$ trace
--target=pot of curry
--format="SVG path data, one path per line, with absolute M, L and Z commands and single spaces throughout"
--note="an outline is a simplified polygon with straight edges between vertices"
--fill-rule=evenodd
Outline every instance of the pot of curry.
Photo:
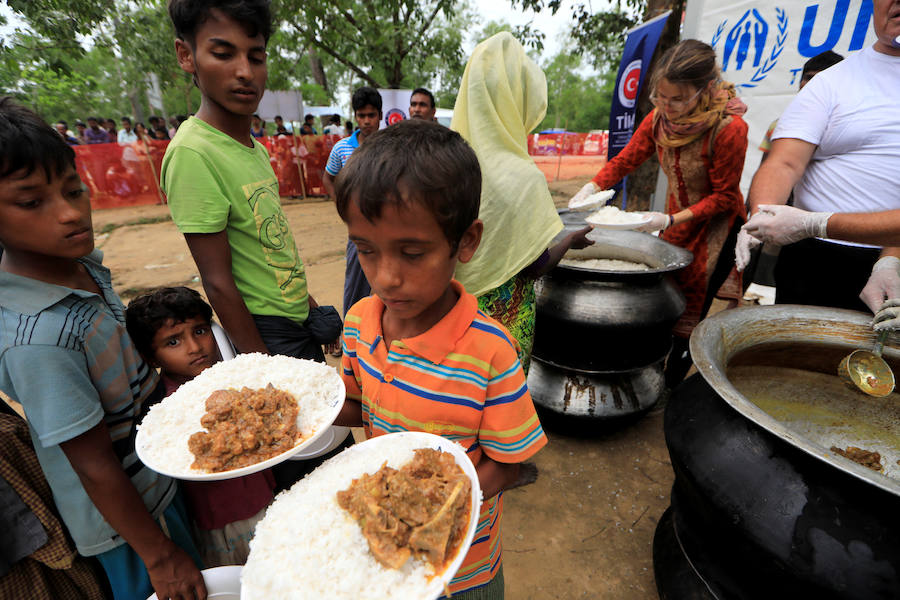
M 817 307 L 778 305 L 721 312 L 701 323 L 691 337 L 691 354 L 699 372 L 675 390 L 665 410 L 665 436 L 675 475 L 670 511 L 659 523 L 654 544 L 654 568 L 661 598 L 729 598 L 802 597 L 854 599 L 900 598 L 900 430 L 900 394 L 876 399 L 846 386 L 837 376 L 837 365 L 847 352 L 875 341 L 867 314 Z M 900 367 L 897 339 L 888 339 L 883 356 L 894 370 Z

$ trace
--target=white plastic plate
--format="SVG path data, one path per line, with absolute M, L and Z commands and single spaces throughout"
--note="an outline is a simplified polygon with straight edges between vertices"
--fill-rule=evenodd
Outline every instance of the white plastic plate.
M 334 388 L 326 400 L 329 411 L 321 424 L 310 436 L 305 438 L 289 450 L 258 463 L 222 472 L 206 473 L 192 470 L 186 471 L 176 470 L 159 458 L 148 453 L 144 439 L 146 433 L 143 428 L 139 428 L 135 441 L 135 449 L 139 459 L 149 468 L 164 475 L 177 479 L 195 481 L 215 481 L 245 476 L 268 468 L 276 465 L 314 447 L 320 439 L 327 435 L 334 435 L 331 428 L 343 405 L 346 393 L 344 384 L 339 377 L 334 377 Z M 197 402 L 205 402 L 207 398 L 198 398 Z M 302 403 L 304 398 L 297 398 L 298 403 Z M 188 442 L 186 438 L 183 442 L 186 446 Z
M 422 432 L 400 432 L 376 437 L 350 447 L 337 456 L 345 458 L 349 456 L 368 457 L 381 455 L 386 449 L 400 441 L 412 441 L 416 448 L 432 448 L 451 454 L 456 462 L 471 481 L 470 508 L 469 521 L 465 535 L 457 548 L 455 556 L 444 571 L 423 583 L 423 594 L 414 598 L 407 598 L 403 600 L 436 600 L 443 594 L 445 586 L 451 581 L 460 567 L 473 541 L 480 513 L 481 491 L 475 467 L 461 445 L 440 436 Z M 353 477 L 357 478 L 367 472 L 374 472 L 378 469 L 367 469 L 363 465 Z M 312 473 L 329 468 L 329 462 L 326 462 Z M 306 484 L 306 478 L 294 485 L 291 490 Z M 343 511 L 335 502 L 335 510 Z M 251 545 L 251 562 L 254 549 Z M 390 597 L 386 590 L 383 597 Z M 315 569 L 315 565 L 309 565 L 310 569 Z M 370 593 L 379 591 L 368 589 Z M 246 593 L 241 598 L 247 600 Z M 275 500 L 276 504 L 282 496 Z M 310 573 L 311 578 L 316 573 Z

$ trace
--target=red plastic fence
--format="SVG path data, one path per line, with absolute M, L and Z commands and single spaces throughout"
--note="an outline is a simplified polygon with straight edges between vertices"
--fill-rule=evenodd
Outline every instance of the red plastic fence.
M 136 205 L 165 203 L 165 197 L 159 186 L 159 174 L 164 153 L 169 142 L 164 140 L 150 140 L 123 144 L 113 143 L 75 146 L 77 171 L 90 191 L 92 208 L 97 209 Z M 283 136 L 258 138 L 267 148 L 272 166 L 278 180 L 281 196 L 325 195 L 321 177 L 331 149 L 340 136 L 321 135 L 317 136 Z
M 608 137 L 608 131 L 599 131 L 588 133 L 564 132 L 558 133 L 532 134 L 528 140 L 528 148 L 529 154 L 537 156 L 550 155 L 606 155 L 607 151 Z
M 80 176 L 90 190 L 92 207 L 98 209 L 136 205 L 165 203 L 165 197 L 159 187 L 159 172 L 168 141 L 150 140 L 121 145 L 117 143 L 75 146 L 76 164 Z M 312 135 L 308 136 L 282 136 L 258 138 L 268 151 L 273 169 L 278 179 L 281 196 L 325 195 L 322 178 L 331 149 L 341 136 L 333 135 Z M 528 137 L 529 154 L 534 155 L 606 155 L 608 132 L 576 133 L 567 132 L 554 134 L 535 134 Z

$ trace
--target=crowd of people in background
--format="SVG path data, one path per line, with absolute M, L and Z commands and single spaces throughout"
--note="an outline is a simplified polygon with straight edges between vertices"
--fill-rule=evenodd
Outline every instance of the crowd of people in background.
M 73 131 L 67 121 L 62 119 L 55 122 L 55 128 L 69 145 L 80 145 L 110 143 L 124 144 L 139 141 L 162 140 L 171 140 L 182 123 L 188 119 L 187 114 L 169 116 L 168 122 L 161 116 L 150 116 L 147 126 L 142 121 L 135 122 L 128 116 L 121 117 L 118 128 L 116 121 L 110 118 L 88 117 L 86 121 L 79 120 L 75 121 Z M 293 123 L 284 120 L 281 115 L 275 115 L 273 124 L 267 128 L 267 122 L 258 115 L 254 115 L 251 124 L 251 135 L 256 138 L 272 135 L 277 136 L 294 136 Z M 329 135 L 350 136 L 353 131 L 353 124 L 348 120 L 342 128 L 342 118 L 339 114 L 321 115 L 322 133 Z M 308 113 L 298 131 L 298 135 L 318 135 L 319 131 L 315 125 L 315 116 Z
M 113 118 L 88 117 L 86 121 L 78 120 L 74 123 L 75 130 L 70 129 L 69 123 L 65 120 L 59 119 L 55 124 L 56 129 L 69 145 L 82 145 L 112 143 L 128 143 L 141 140 L 168 140 L 172 138 L 180 125 L 187 119 L 187 115 L 174 115 L 168 118 L 168 126 L 165 118 L 158 116 L 150 116 L 147 126 L 141 121 L 134 123 L 129 116 L 120 117 L 120 129 Z

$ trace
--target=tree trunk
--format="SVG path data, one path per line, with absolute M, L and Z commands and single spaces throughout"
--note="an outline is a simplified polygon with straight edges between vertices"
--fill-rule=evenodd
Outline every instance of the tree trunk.
M 679 42 L 679 35 L 684 8 L 685 0 L 648 0 L 644 18 L 644 22 L 668 10 L 673 10 L 668 18 L 652 60 L 638 101 L 634 125 L 635 129 L 652 109 L 649 97 L 651 90 L 648 84 L 659 59 L 666 50 Z M 659 163 L 655 155 L 628 176 L 628 208 L 632 210 L 650 210 L 651 196 L 655 191 L 659 169 Z
M 127 96 L 131 104 L 135 122 L 146 122 L 145 112 L 144 114 L 143 106 L 139 100 L 138 91 L 132 87 L 130 87 L 127 92 Z
M 307 52 L 314 81 L 325 91 L 326 95 L 331 96 L 325 72 L 321 61 L 315 48 L 311 46 L 307 48 Z

